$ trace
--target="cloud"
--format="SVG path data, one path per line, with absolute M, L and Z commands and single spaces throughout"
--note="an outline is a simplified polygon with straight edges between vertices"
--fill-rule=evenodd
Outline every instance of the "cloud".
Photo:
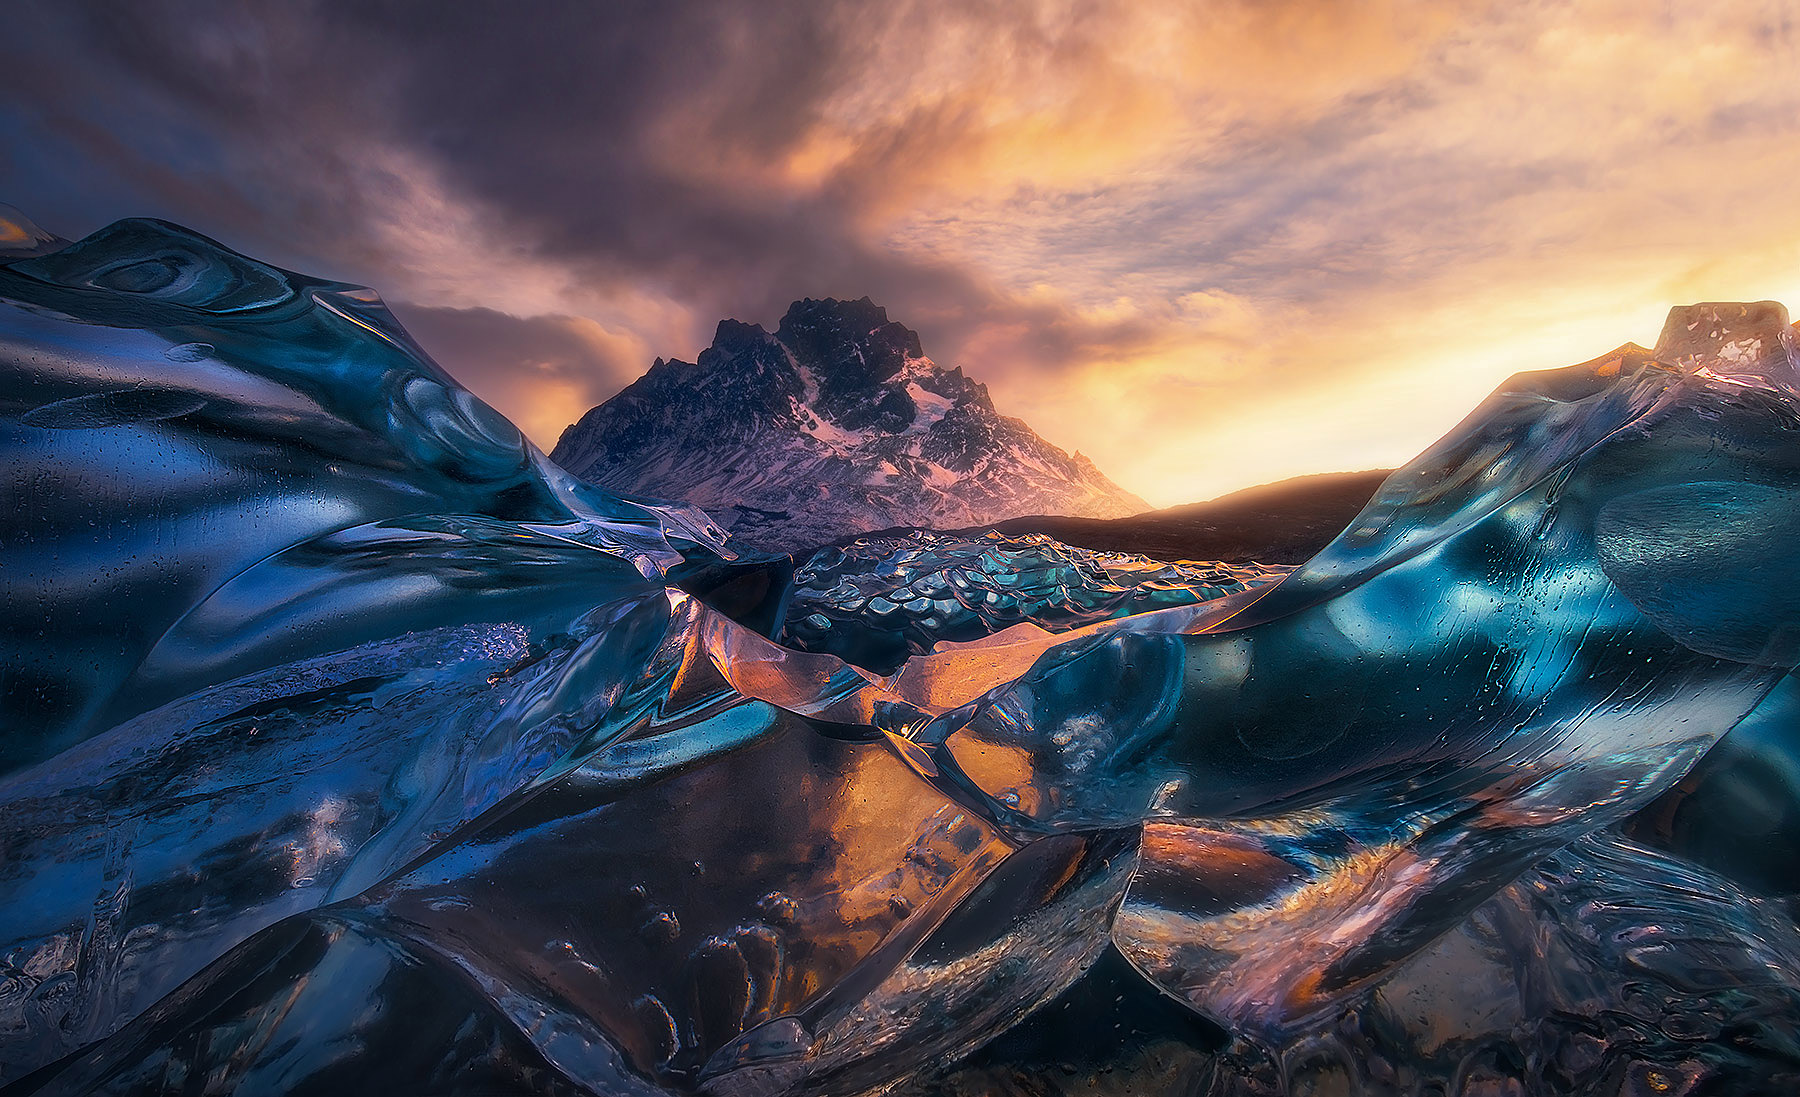
M 723 316 L 772 323 L 797 296 L 872 296 L 921 333 L 928 352 L 988 380 L 1001 404 L 1156 503 L 1177 503 L 1281 474 L 1398 461 L 1425 444 L 1508 371 L 1586 358 L 1627 338 L 1653 338 L 1655 313 L 1683 298 L 1800 296 L 1800 213 L 1788 198 L 1800 168 L 1800 31 L 1787 0 L 1672 6 L 1539 0 L 1217 0 L 1199 5 L 1116 0 L 661 2 L 492 6 L 313 1 L 273 7 L 148 1 L 132 5 L 21 4 L 0 83 L 0 161 L 13 203 L 66 236 L 131 213 L 172 217 L 273 262 L 379 287 L 448 366 L 542 441 L 657 355 L 693 357 Z
M 462 382 L 479 393 L 548 451 L 569 423 L 569 408 L 587 409 L 615 392 L 644 371 L 648 348 L 636 337 L 607 330 L 589 318 L 553 315 L 522 318 L 483 308 L 434 308 L 397 302 L 390 306 L 424 350 Z

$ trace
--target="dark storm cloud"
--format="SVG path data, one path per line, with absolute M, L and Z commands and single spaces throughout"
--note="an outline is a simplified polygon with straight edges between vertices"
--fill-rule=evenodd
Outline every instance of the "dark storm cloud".
M 822 198 L 800 202 L 722 185 L 682 163 L 766 162 L 804 131 L 838 59 L 829 7 L 664 4 L 537 4 L 525 19 L 514 5 L 78 5 L 25 11 L 26 62 L 0 73 L 14 108 L 71 162 L 54 175 L 109 179 L 97 190 L 108 215 L 153 205 L 261 236 L 276 218 L 284 233 L 301 227 L 311 239 L 282 246 L 359 263 L 381 260 L 365 253 L 371 207 L 355 162 L 366 144 L 406 147 L 424 153 L 462 193 L 486 205 L 520 246 L 607 273 L 660 276 L 685 293 L 730 298 L 745 312 L 778 307 L 787 291 L 766 285 L 805 272 L 818 281 L 860 279 L 864 268 L 890 265 L 844 232 L 844 212 Z M 930 280 L 903 265 L 882 281 Z M 19 164 L 25 191 L 41 171 Z
M 600 278 L 646 278 L 701 309 L 768 317 L 800 293 L 866 293 L 931 314 L 949 337 L 1008 304 L 953 265 L 905 258 L 866 236 L 859 220 L 867 206 L 889 200 L 882 183 L 904 164 L 929 165 L 954 151 L 972 124 L 955 98 L 907 115 L 908 127 L 877 132 L 826 186 L 797 191 L 769 171 L 814 134 L 828 100 L 864 78 L 913 65 L 930 29 L 896 33 L 883 4 L 799 3 L 740 5 L 665 0 L 657 3 L 463 4 L 130 4 L 33 8 L 21 33 L 35 62 L 0 75 L 15 106 L 68 161 L 59 172 L 23 172 L 26 203 L 46 203 L 41 220 L 77 220 L 76 203 L 30 192 L 33 174 L 113 179 L 80 204 L 114 214 L 168 212 L 281 252 L 377 274 L 391 273 L 368 225 L 383 212 L 369 194 L 361 161 L 368 147 L 406 148 L 423 155 L 464 198 L 479 203 L 513 245 Z M 1036 321 L 1041 308 L 999 320 Z
M 381 287 L 390 298 L 462 305 L 491 303 L 473 286 L 441 299 L 442 256 L 415 256 L 391 223 L 397 184 L 372 162 L 375 149 L 423 167 L 507 249 L 507 263 L 555 263 L 598 298 L 616 286 L 661 293 L 689 309 L 688 343 L 726 314 L 770 323 L 797 296 L 871 296 L 925 332 L 928 350 L 953 356 L 978 332 L 1007 337 L 1045 368 L 1079 361 L 1097 345 L 1115 351 L 1153 337 L 1132 323 L 1087 324 L 1063 307 L 1011 300 L 955 264 L 901 255 L 864 230 L 864 209 L 884 200 L 881 182 L 901 161 L 924 163 L 955 145 L 954 120 L 875 140 L 828 185 L 795 189 L 774 168 L 812 136 L 830 97 L 882 68 L 907 67 L 914 35 L 894 33 L 881 5 L 790 3 L 739 5 L 664 0 L 655 3 L 465 4 L 115 4 L 36 7 L 24 14 L 28 63 L 0 73 L 10 101 L 21 186 L 11 197 L 66 234 L 80 234 L 113 217 L 149 213 L 185 222 L 273 261 Z M 469 380 L 481 391 L 509 355 L 492 341 L 487 366 Z M 583 400 L 607 395 L 616 363 L 579 388 Z M 569 308 L 568 301 L 523 302 L 515 310 Z M 542 380 L 521 349 L 522 382 Z M 692 354 L 697 345 L 655 347 L 659 352 Z M 423 332 L 426 347 L 460 357 Z M 488 290 L 503 308 L 508 287 Z

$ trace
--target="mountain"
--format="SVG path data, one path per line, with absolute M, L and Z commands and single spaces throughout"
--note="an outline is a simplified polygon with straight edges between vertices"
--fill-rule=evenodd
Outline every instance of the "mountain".
M 792 304 L 775 332 L 734 320 L 720 322 L 712 345 L 694 363 L 658 359 L 646 374 L 566 430 L 550 457 L 567 471 L 619 492 L 685 500 L 701 506 L 749 548 L 803 549 L 867 530 L 898 526 L 946 528 L 988 523 L 1019 515 L 1051 513 L 1106 518 L 1148 510 L 1144 501 L 1113 484 L 1082 454 L 1071 455 L 1040 437 L 1023 421 L 997 413 L 986 386 L 925 357 L 918 336 L 865 297 L 855 301 L 805 299 Z

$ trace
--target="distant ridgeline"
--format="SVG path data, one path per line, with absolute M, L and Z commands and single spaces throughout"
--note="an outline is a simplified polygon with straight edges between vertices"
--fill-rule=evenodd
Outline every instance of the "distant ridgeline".
M 1060 542 L 1102 552 L 1141 554 L 1157 560 L 1219 561 L 1231 563 L 1298 564 L 1311 558 L 1341 533 L 1364 507 L 1393 470 L 1314 474 L 1245 489 L 1213 500 L 1111 519 L 1037 515 L 1016 518 L 989 525 L 1008 535 L 1045 534 Z M 982 532 L 973 528 L 954 532 L 970 534 Z
M 998 414 L 985 386 L 924 356 L 918 336 L 865 297 L 856 301 L 806 299 L 793 304 L 773 334 L 756 325 L 726 319 L 696 363 L 659 359 L 644 376 L 566 430 L 550 457 L 568 471 L 615 491 L 684 500 L 701 506 L 746 546 L 782 550 L 804 549 L 865 531 L 900 526 L 952 529 L 1038 513 L 1113 519 L 1149 509 L 1144 501 L 1115 485 L 1081 454 L 1071 455 L 1040 437 L 1024 421 Z

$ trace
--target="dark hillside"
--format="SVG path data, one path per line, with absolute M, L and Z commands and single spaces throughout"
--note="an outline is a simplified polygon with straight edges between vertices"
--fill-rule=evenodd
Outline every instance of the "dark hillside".
M 1033 516 L 1010 519 L 990 527 L 1007 534 L 1044 533 L 1063 542 L 1099 551 L 1134 552 L 1158 559 L 1217 560 L 1232 562 L 1301 563 L 1341 533 L 1389 474 L 1388 470 L 1310 475 L 1246 489 L 1217 499 L 1115 519 Z

